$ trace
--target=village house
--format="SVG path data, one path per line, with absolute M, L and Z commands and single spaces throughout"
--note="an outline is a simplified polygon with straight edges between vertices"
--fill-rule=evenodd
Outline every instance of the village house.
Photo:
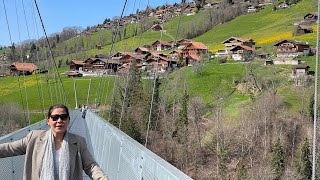
M 191 55 L 191 57 L 195 57 L 196 56 L 200 57 L 202 53 L 203 54 L 207 54 L 208 52 L 208 47 L 202 43 L 200 42 L 191 42 L 182 49 L 182 53 L 183 57 L 189 57 L 187 56 Z
M 163 26 L 159 24 L 154 24 L 150 29 L 153 31 L 159 31 L 163 30 Z
M 148 54 L 149 52 L 149 50 L 147 48 L 143 47 L 139 47 L 135 49 L 134 52 L 140 54 Z
M 13 76 L 28 75 L 32 75 L 30 74 L 36 73 L 36 72 L 38 69 L 36 65 L 32 63 L 26 63 L 17 62 L 13 63 L 10 67 L 10 75 Z
M 176 42 L 175 46 L 179 49 L 183 49 L 186 45 L 190 44 L 192 41 L 191 39 L 181 39 L 177 41 Z
M 286 2 L 284 2 L 280 3 L 277 7 L 277 9 L 283 9 L 290 8 L 290 4 L 289 6 Z
M 201 56 L 193 55 L 188 55 L 185 59 L 185 65 L 187 65 L 187 66 L 192 64 L 196 64 L 200 63 L 201 58 L 199 57 Z
M 254 52 L 255 50 L 248 46 L 243 45 L 240 45 L 236 46 L 230 50 L 232 53 L 232 59 L 235 60 L 240 60 L 245 61 L 252 60 L 254 57 Z
M 96 58 L 88 58 L 88 59 L 84 61 L 83 70 L 83 71 L 100 72 L 116 72 L 116 71 L 121 64 L 119 63 L 121 62 L 112 59 Z
M 253 13 L 258 11 L 256 7 L 252 5 L 250 5 L 247 10 L 248 13 Z
M 299 41 L 293 40 L 289 40 L 283 39 L 285 40 L 279 40 L 273 45 L 277 47 L 277 57 L 293 57 L 302 56 L 306 56 L 310 54 L 310 46 L 308 43 L 304 43 Z
M 83 71 L 83 67 L 85 63 L 83 62 L 85 61 L 79 60 L 73 60 L 69 62 L 69 66 L 71 71 Z
M 153 52 L 149 52 L 149 53 L 145 55 L 144 59 L 153 58 L 153 57 L 157 57 L 162 56 L 160 57 L 165 57 L 165 58 L 169 56 L 165 54 L 160 52 L 154 51 Z
M 308 83 L 309 77 L 308 79 L 309 71 L 310 66 L 306 65 L 293 65 L 292 68 L 292 78 L 294 81 L 296 86 L 299 86 L 306 85 L 307 81 Z
M 127 63 L 123 64 L 118 68 L 117 73 L 119 75 L 124 75 L 129 72 L 130 66 L 131 68 L 132 63 Z M 136 64 L 136 68 L 139 69 L 141 69 L 142 65 L 141 67 L 141 64 Z
M 304 76 L 309 75 L 309 70 L 310 66 L 306 65 L 293 65 L 292 68 L 292 74 L 294 77 L 297 76 Z
M 307 25 L 299 25 L 296 27 L 295 34 L 296 36 L 303 35 L 309 33 L 313 33 L 313 30 L 311 26 Z
M 151 45 L 154 50 L 159 51 L 168 50 L 172 48 L 173 44 L 165 41 L 163 41 L 158 40 L 156 41 Z
M 229 38 L 222 43 L 225 45 L 225 53 L 231 53 L 230 50 L 237 46 L 241 45 L 251 47 L 249 48 L 255 49 L 255 42 L 251 39 L 241 38 L 235 37 L 231 37 Z
M 138 64 L 144 61 L 144 56 L 142 54 L 136 53 L 128 52 L 118 60 L 121 62 L 119 63 L 123 64 L 128 63 L 132 63 L 134 61 Z
M 318 13 L 316 12 L 311 12 L 313 13 L 309 13 L 304 16 L 304 20 L 310 22 L 317 22 L 318 17 Z
M 170 52 L 169 51 L 169 55 L 171 55 L 173 59 L 180 59 L 178 58 L 183 57 L 183 55 L 182 50 L 174 50 Z
M 154 57 L 150 58 L 145 61 L 144 68 L 146 71 L 151 72 L 157 71 L 158 72 L 165 72 L 168 66 L 167 58 L 161 57 Z

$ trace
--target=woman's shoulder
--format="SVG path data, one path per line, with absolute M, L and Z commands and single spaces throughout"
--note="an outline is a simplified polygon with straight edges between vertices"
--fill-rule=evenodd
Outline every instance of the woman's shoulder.
M 69 140 L 70 140 L 82 143 L 85 142 L 85 138 L 77 134 L 71 133 L 69 131 L 68 135 L 69 133 Z

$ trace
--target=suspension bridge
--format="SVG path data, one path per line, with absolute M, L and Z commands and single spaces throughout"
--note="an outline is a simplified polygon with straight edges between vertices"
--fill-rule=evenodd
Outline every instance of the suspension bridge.
M 87 111 L 84 119 L 79 109 L 70 111 L 71 119 L 69 127 L 69 131 L 85 138 L 89 149 L 100 166 L 111 180 L 119 179 L 120 180 L 128 179 L 151 180 L 157 179 L 162 180 L 176 180 L 180 179 L 187 180 L 191 178 L 152 152 L 106 121 L 90 110 Z M 4 158 L 0 159 L 0 168 L 1 180 L 11 180 L 22 179 L 23 172 L 24 156 Z M 46 120 L 43 120 L 0 138 L 0 143 L 3 143 L 17 140 L 26 136 L 30 131 L 38 129 L 46 130 L 50 127 L 47 126 Z M 87 175 L 84 172 L 83 177 L 85 179 L 89 179 Z

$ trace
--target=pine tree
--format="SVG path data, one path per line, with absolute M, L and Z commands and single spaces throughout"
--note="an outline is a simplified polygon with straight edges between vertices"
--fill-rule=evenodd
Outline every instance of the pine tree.
M 284 160 L 284 153 L 282 145 L 280 141 L 280 138 L 278 138 L 276 143 L 273 148 L 272 157 L 272 167 L 274 175 L 274 177 L 273 179 L 277 180 L 281 179 L 281 178 L 283 174 L 285 169 Z
M 311 154 L 310 152 L 308 139 L 306 138 L 299 152 L 296 162 L 296 167 L 298 172 L 303 178 L 304 179 L 311 179 L 312 175 L 312 164 L 310 160 L 310 156 Z

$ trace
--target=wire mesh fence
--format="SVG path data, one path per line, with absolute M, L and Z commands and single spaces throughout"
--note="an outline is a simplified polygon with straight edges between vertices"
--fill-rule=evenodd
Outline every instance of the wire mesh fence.
M 71 120 L 69 127 L 70 132 L 83 136 L 86 139 L 88 147 L 98 163 L 111 180 L 135 180 L 153 180 L 157 179 L 162 180 L 176 180 L 181 179 L 185 180 L 192 179 L 164 160 L 110 124 L 96 114 L 90 111 L 87 111 L 85 119 L 82 117 L 82 113 L 78 110 L 70 110 Z M 0 180 L 11 180 L 22 179 L 24 162 L 24 156 L 18 156 L 0 159 Z M 0 143 L 3 143 L 17 140 L 22 138 L 27 135 L 30 131 L 37 129 L 48 129 L 48 127 L 45 120 L 24 128 L 0 138 Z M 85 179 L 89 179 L 84 173 L 83 178 Z

